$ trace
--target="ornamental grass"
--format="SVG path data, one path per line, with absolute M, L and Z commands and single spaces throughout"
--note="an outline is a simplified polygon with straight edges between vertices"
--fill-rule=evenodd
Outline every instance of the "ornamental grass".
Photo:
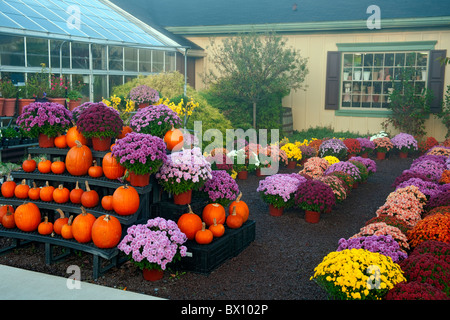
M 450 216 L 439 213 L 437 213 L 427 216 L 417 223 L 407 234 L 408 239 L 411 249 L 417 246 L 421 243 L 425 241 L 432 240 L 440 241 L 446 243 L 450 243 Z
M 450 299 L 443 291 L 428 283 L 421 282 L 417 281 L 409 281 L 407 282 L 401 282 L 397 284 L 389 291 L 385 297 L 385 300 L 444 300 L 448 300 Z
M 314 275 L 310 278 L 316 281 L 329 295 L 331 298 L 339 300 L 378 300 L 383 299 L 388 292 L 398 283 L 406 281 L 398 264 L 394 263 L 391 258 L 382 254 L 363 249 L 359 249 L 353 248 L 330 252 L 314 270 Z
M 380 235 L 388 235 L 392 237 L 396 241 L 397 241 L 401 248 L 407 253 L 410 248 L 407 237 L 399 228 L 389 225 L 384 222 L 375 222 L 377 223 L 372 223 L 365 226 L 361 228 L 359 232 L 351 237 L 350 239 L 359 237 L 363 236 Z

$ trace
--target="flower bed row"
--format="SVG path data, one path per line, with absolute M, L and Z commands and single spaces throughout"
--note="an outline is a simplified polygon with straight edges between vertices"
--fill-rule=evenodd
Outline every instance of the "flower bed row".
M 311 278 L 327 291 L 330 296 L 336 299 L 434 300 L 450 300 L 450 185 L 446 179 L 450 169 L 450 147 L 434 146 L 426 154 L 415 159 L 409 168 L 397 177 L 393 185 L 395 190 L 389 194 L 384 204 L 377 209 L 375 217 L 366 222 L 359 232 L 348 239 L 340 239 L 337 250 L 329 253 L 315 269 L 315 273 Z

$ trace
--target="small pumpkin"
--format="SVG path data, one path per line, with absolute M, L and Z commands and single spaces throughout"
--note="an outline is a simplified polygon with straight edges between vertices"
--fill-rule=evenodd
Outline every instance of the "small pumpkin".
M 132 128 L 129 126 L 123 126 L 121 132 L 117 137 L 119 139 L 124 138 L 128 133 L 132 132 Z
M 103 215 L 98 217 L 92 226 L 92 240 L 95 245 L 100 248 L 106 249 L 115 247 L 120 241 L 122 234 L 122 227 L 120 221 L 116 217 L 108 215 Z
M 34 186 L 30 188 L 28 192 L 28 198 L 32 200 L 39 200 L 40 198 L 40 194 L 41 188 L 39 187 L 37 187 L 36 183 L 33 181 L 32 185 Z
M 88 182 L 86 179 L 85 183 L 86 189 L 81 196 L 81 200 L 80 198 L 81 203 L 84 207 L 91 208 L 97 206 L 99 203 L 99 196 L 97 192 L 97 191 L 90 189 L 90 187 Z
M 38 170 L 39 172 L 44 174 L 52 172 L 51 171 L 51 166 L 52 162 L 48 159 L 44 158 L 41 158 L 38 164 Z
M 97 165 L 97 161 L 95 160 L 93 160 L 93 164 L 88 170 L 88 174 L 89 176 L 94 178 L 98 178 L 102 176 L 103 176 L 103 171 L 102 167 Z
M 26 172 L 32 172 L 37 168 L 37 164 L 35 160 L 33 158 L 32 160 L 31 154 L 29 154 L 27 159 L 23 161 L 22 165 L 22 169 Z
M 16 182 L 13 181 L 10 175 L 8 175 L 7 180 L 8 181 L 3 182 L 3 183 L 0 189 L 1 189 L 1 193 L 3 197 L 8 198 L 10 198 L 14 196 L 14 192 L 17 185 Z
M 242 196 L 242 192 L 241 191 L 235 201 L 232 202 L 229 207 L 229 213 L 230 215 L 233 211 L 233 207 L 236 207 L 236 214 L 240 215 L 242 218 L 244 224 L 248 219 L 249 215 L 249 210 L 248 206 L 245 202 L 241 200 Z
M 10 205 L 2 205 L 0 208 L 0 224 L 1 222 L 3 217 L 8 211 L 14 213 L 14 207 Z
M 38 227 L 38 233 L 42 235 L 48 235 L 52 233 L 53 231 L 53 223 L 48 221 L 48 216 L 44 216 L 44 221 L 39 224 Z
M 102 163 L 103 174 L 109 179 L 115 180 L 122 177 L 125 173 L 125 169 L 117 160 L 112 154 L 110 151 L 103 156 Z
M 66 135 L 59 134 L 57 135 L 59 136 L 55 137 L 54 142 L 55 147 L 63 149 L 63 148 L 67 148 L 67 144 Z
M 92 241 L 92 227 L 96 219 L 93 214 L 87 212 L 84 207 L 81 207 L 82 212 L 74 218 L 72 225 L 72 230 L 73 236 L 78 242 L 82 243 L 86 243 Z
M 61 230 L 64 225 L 68 223 L 69 219 L 69 218 L 65 216 L 64 212 L 60 209 L 59 208 L 55 210 L 60 214 L 60 217 L 55 220 L 53 226 L 54 231 L 55 233 L 60 235 L 61 234 Z
M 84 145 L 79 141 L 77 140 L 75 146 L 71 147 L 66 156 L 65 161 L 65 165 L 68 172 L 72 175 L 77 176 L 86 175 L 93 161 L 92 151 L 88 146 Z
M 79 141 L 81 144 L 86 145 L 87 145 L 87 141 L 88 142 L 86 138 L 83 134 L 79 132 L 76 126 L 72 126 L 66 133 L 66 142 L 68 147 L 71 148 L 75 146 L 76 146 L 76 141 Z
M 65 203 L 69 201 L 70 193 L 69 189 L 63 186 L 63 184 L 60 184 L 57 189 L 56 187 L 53 192 L 53 201 L 60 204 Z
M 194 240 L 196 232 L 202 229 L 202 221 L 200 217 L 192 211 L 192 209 L 190 205 L 188 205 L 189 211 L 186 213 L 182 214 L 179 218 L 177 222 L 178 227 L 180 231 L 184 233 L 189 240 Z
M 126 215 L 131 215 L 137 212 L 139 208 L 140 202 L 140 198 L 138 193 L 135 188 L 131 186 L 125 185 L 126 186 L 121 186 L 116 189 L 113 194 L 113 209 L 117 214 L 125 216 Z
M 77 204 L 81 203 L 81 197 L 84 192 L 84 190 L 79 187 L 79 183 L 77 180 L 75 188 L 70 191 L 69 198 L 72 203 Z
M 223 236 L 225 232 L 225 228 L 223 224 L 217 224 L 217 222 L 216 218 L 213 219 L 214 223 L 215 224 L 210 225 L 208 229 L 213 233 L 214 237 L 218 237 L 216 238 Z
M 101 202 L 102 208 L 109 211 L 113 210 L 113 196 L 111 195 L 105 195 L 107 196 L 103 196 Z
M 29 185 L 26 183 L 26 179 L 23 179 L 20 184 L 17 185 L 14 191 L 15 198 L 24 199 L 28 198 L 28 193 L 30 189 Z
M 241 216 L 236 213 L 236 207 L 233 207 L 233 209 L 232 214 L 228 215 L 227 219 L 226 220 L 226 224 L 229 228 L 234 229 L 240 228 L 242 226 L 243 222 L 243 220 Z
M 59 159 L 57 159 L 51 163 L 51 172 L 55 174 L 63 174 L 66 169 L 65 162 L 64 162 Z
M 206 225 L 203 221 L 202 225 L 202 229 L 196 232 L 195 237 L 195 241 L 200 244 L 208 244 L 212 242 L 214 236 L 210 229 L 206 229 Z
M 42 217 L 41 218 L 41 213 L 39 208 L 36 204 L 31 202 L 26 203 L 22 204 L 17 207 L 14 213 L 14 217 L 16 226 L 21 230 L 27 232 L 33 231 L 37 229 Z
M 6 214 L 2 217 L 1 224 L 2 222 L 3 227 L 10 229 L 15 228 L 16 226 L 15 221 L 14 212 L 8 210 Z
M 183 133 L 180 129 L 176 129 L 172 126 L 170 130 L 166 132 L 163 139 L 166 144 L 168 150 L 171 151 L 177 151 L 181 150 L 184 144 L 184 138 Z
M 217 223 L 221 224 L 225 224 L 226 214 L 224 207 L 221 204 L 217 203 L 211 203 L 207 205 L 206 205 L 202 213 L 202 219 L 206 224 L 208 227 L 213 224 L 214 224 L 214 218 L 216 218 Z
M 67 223 L 62 226 L 60 234 L 65 239 L 73 239 L 73 231 L 72 227 L 73 221 L 73 215 L 71 215 L 68 219 Z
M 45 184 L 41 189 L 40 194 L 40 200 L 48 202 L 53 201 L 53 192 L 55 188 L 52 185 L 51 186 L 47 180 Z

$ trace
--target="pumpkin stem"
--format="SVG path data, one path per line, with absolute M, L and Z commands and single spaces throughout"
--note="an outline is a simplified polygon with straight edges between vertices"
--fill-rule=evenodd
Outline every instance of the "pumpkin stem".
M 46 223 L 47 225 L 48 221 L 48 216 L 45 216 L 44 219 L 44 223 Z
M 103 220 L 108 222 L 109 221 L 111 220 L 110 215 L 106 214 L 103 219 Z
M 217 226 L 217 222 L 216 218 L 213 218 L 214 227 L 215 226 Z
M 77 180 L 76 183 L 75 189 L 81 189 L 79 187 L 79 183 Z
M 75 140 L 76 145 L 79 149 L 80 148 L 83 146 L 79 140 Z
M 32 154 L 28 154 L 28 158 L 26 159 L 31 160 L 32 160 L 31 155 Z
M 35 182 L 35 181 L 32 182 L 33 188 L 37 188 L 37 186 Z
M 91 191 L 87 180 L 85 181 L 86 191 L 90 192 L 88 191 Z
M 27 184 L 26 183 L 26 179 L 23 179 L 21 183 L 23 185 Z
M 64 188 L 63 185 L 64 184 L 60 184 L 58 187 L 59 190 L 62 190 Z
M 233 206 L 233 208 L 232 215 L 236 215 L 236 206 Z
M 202 231 L 205 231 L 206 229 L 206 223 L 204 222 L 202 222 Z
M 60 214 L 60 218 L 65 218 L 65 215 L 63 211 L 59 208 L 57 208 L 56 211 Z
M 48 187 L 50 186 L 48 181 L 46 181 L 45 186 Z
M 188 204 L 189 212 L 189 213 L 193 213 L 192 209 L 190 205 L 191 204 Z
M 241 191 L 236 199 L 236 202 L 239 202 L 242 196 L 242 192 Z
M 80 208 L 82 212 L 81 214 L 84 216 L 88 213 L 87 212 L 86 210 L 82 205 Z
M 95 160 L 93 160 L 93 166 L 96 167 L 97 165 L 97 161 Z
M 72 214 L 69 218 L 68 223 L 69 226 L 71 226 L 73 221 L 74 216 Z

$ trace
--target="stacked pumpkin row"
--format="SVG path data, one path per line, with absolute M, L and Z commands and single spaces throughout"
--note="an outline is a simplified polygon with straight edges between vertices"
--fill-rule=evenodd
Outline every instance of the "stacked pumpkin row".
M 237 199 L 230 204 L 228 216 L 226 214 L 226 210 L 220 203 L 211 203 L 205 206 L 200 217 L 198 214 L 194 213 L 189 204 L 189 212 L 182 214 L 177 221 L 177 225 L 182 232 L 186 234 L 187 239 L 196 241 L 199 244 L 209 244 L 216 238 L 222 237 L 225 233 L 226 229 L 225 226 L 231 229 L 235 229 L 239 228 L 248 220 L 249 214 L 249 209 L 247 205 L 244 201 L 240 200 L 241 194 L 240 194 Z

